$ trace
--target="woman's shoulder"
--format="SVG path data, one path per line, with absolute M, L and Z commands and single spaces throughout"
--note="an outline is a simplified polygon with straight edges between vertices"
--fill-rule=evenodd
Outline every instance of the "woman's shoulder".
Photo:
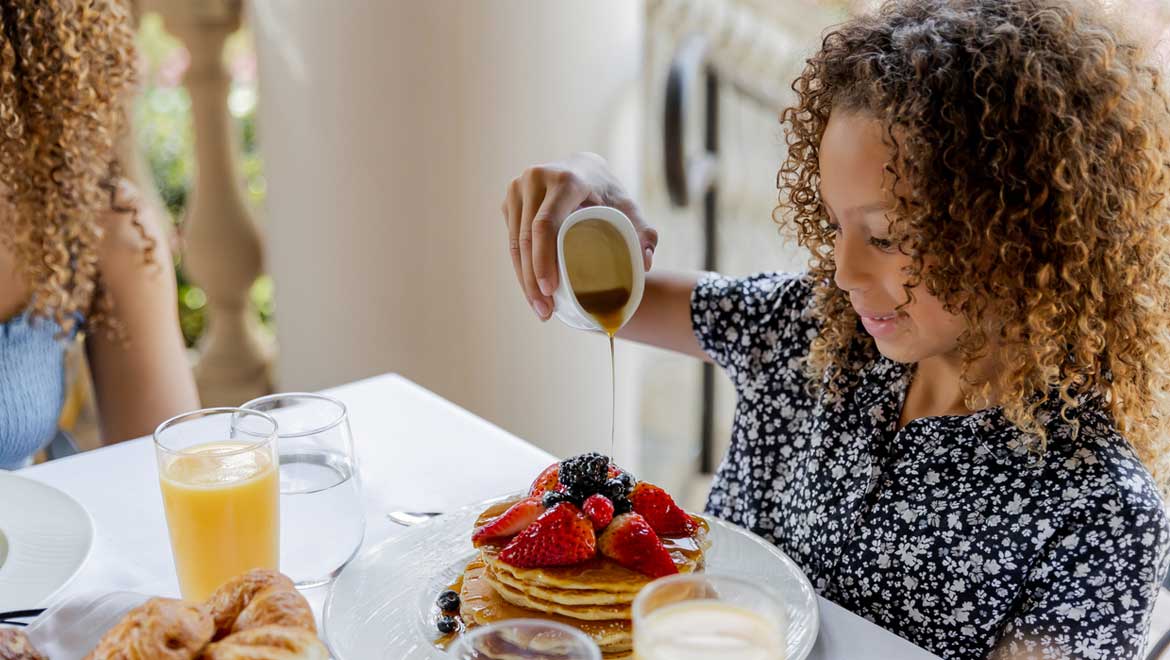
M 134 183 L 121 179 L 111 192 L 109 208 L 97 216 L 97 223 L 101 233 L 99 248 L 99 258 L 105 263 L 138 257 L 140 263 L 143 252 L 155 249 L 166 241 L 167 235 L 157 214 L 140 193 Z
M 789 273 L 781 272 L 763 272 L 743 277 L 732 277 L 716 273 L 708 273 L 701 277 L 696 288 L 695 298 L 710 300 L 724 311 L 733 311 L 748 315 L 756 315 L 781 311 L 789 315 L 800 315 L 807 312 L 813 300 L 813 283 L 809 274 L 802 272 Z
M 701 277 L 692 294 L 692 311 L 697 329 L 745 335 L 754 331 L 799 331 L 806 334 L 815 331 L 814 302 L 814 285 L 808 273 L 763 272 L 743 277 L 731 277 L 715 273 L 708 273 Z
M 1096 500 L 1109 502 L 1106 507 L 1121 507 L 1133 514 L 1152 514 L 1166 518 L 1166 507 L 1159 488 L 1148 470 L 1098 399 L 1094 399 L 1082 404 L 1069 421 L 1057 415 L 1054 422 L 1049 423 L 1049 433 L 1053 436 L 1049 444 L 1050 456 L 1045 458 L 1057 472 L 1065 484 L 1060 496 L 1071 503 Z
M 144 286 L 151 287 L 162 284 L 167 278 L 171 263 L 169 237 L 160 218 L 163 213 L 146 200 L 132 183 L 122 180 L 111 194 L 109 208 L 98 216 L 97 222 L 101 235 L 97 256 L 103 285 L 115 298 L 137 295 Z
M 722 367 L 739 371 L 754 371 L 767 363 L 782 363 L 805 352 L 818 328 L 813 311 L 814 303 L 813 282 L 806 273 L 788 273 L 768 272 L 742 277 L 730 277 L 711 272 L 700 278 L 692 293 L 691 306 L 693 329 L 703 349 Z

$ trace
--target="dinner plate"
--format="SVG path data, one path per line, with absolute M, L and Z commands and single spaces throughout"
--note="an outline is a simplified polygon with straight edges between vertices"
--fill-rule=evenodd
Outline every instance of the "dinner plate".
M 37 481 L 0 471 L 0 611 L 42 607 L 79 572 L 88 557 L 93 545 L 94 529 L 90 515 L 76 500 L 58 489 Z
M 372 548 L 351 562 L 334 581 L 325 606 L 323 619 L 325 638 L 336 660 L 365 660 L 373 658 L 392 658 L 404 660 L 440 660 L 446 656 L 432 644 L 438 635 L 433 623 L 431 607 L 437 595 L 455 581 L 475 552 L 470 540 L 473 523 L 484 509 L 506 497 L 474 504 L 412 527 Z M 782 596 L 788 610 L 788 660 L 803 660 L 813 648 L 820 623 L 816 593 L 800 569 L 788 556 L 763 539 L 743 528 L 709 517 L 711 547 L 705 555 L 707 573 L 741 577 L 769 587 Z

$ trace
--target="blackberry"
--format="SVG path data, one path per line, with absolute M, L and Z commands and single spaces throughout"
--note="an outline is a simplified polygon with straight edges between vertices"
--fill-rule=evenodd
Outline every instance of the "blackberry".
M 550 508 L 562 502 L 570 501 L 571 499 L 566 493 L 557 491 L 548 491 L 543 496 L 542 503 L 546 508 Z
M 627 497 L 632 489 L 632 487 L 627 486 L 626 482 L 619 477 L 608 480 L 605 482 L 604 486 L 600 492 L 613 501 L 623 497 Z
M 459 626 L 458 621 L 454 616 L 439 616 L 436 622 L 436 625 L 439 631 L 444 634 L 449 634 L 455 632 Z
M 440 594 L 436 602 L 439 609 L 445 612 L 449 612 L 458 611 L 460 604 L 460 597 L 454 590 L 446 590 Z
M 632 504 L 628 498 L 624 496 L 620 498 L 612 500 L 614 505 L 614 516 L 631 512 L 633 509 Z
M 565 499 L 580 507 L 585 499 L 597 492 L 597 489 L 585 487 L 579 484 L 576 484 L 567 488 L 564 494 Z
M 585 498 L 589 495 L 600 491 L 607 479 L 610 461 L 607 457 L 595 452 L 590 452 L 563 460 L 560 464 L 558 481 L 566 487 L 579 493 L 585 493 Z

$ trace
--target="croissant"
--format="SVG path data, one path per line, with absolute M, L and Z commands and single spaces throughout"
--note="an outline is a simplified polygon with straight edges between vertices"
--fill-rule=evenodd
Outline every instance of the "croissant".
M 97 647 L 84 660 L 194 660 L 213 637 L 215 630 L 212 619 L 206 606 L 172 599 L 153 598 L 131 611 L 102 637 Z
M 0 628 L 0 660 L 48 660 L 35 650 L 23 632 L 17 629 L 5 628 Z
M 196 604 L 171 599 L 155 598 L 132 610 L 115 626 L 104 635 L 98 645 L 84 660 L 328 660 L 329 653 L 317 636 L 314 616 L 307 602 L 288 578 L 276 571 L 257 569 L 231 580 L 217 589 L 205 604 Z M 44 660 L 19 632 L 0 630 L 0 660 Z
M 307 602 L 287 577 L 275 571 L 263 569 L 255 569 L 220 586 L 209 598 L 207 602 L 216 628 L 215 639 L 219 640 L 228 635 L 260 626 L 277 625 L 307 630 L 315 635 L 316 629 L 314 616 Z
M 199 660 L 329 660 L 329 653 L 313 631 L 277 625 L 268 625 L 253 628 L 232 634 L 221 641 L 208 645 Z

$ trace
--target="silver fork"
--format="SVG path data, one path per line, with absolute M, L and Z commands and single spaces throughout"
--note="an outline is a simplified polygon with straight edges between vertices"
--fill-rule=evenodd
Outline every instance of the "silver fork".
M 420 512 L 392 511 L 387 514 L 387 518 L 391 521 L 397 524 L 408 527 L 417 525 L 435 516 L 441 515 L 441 512 Z

